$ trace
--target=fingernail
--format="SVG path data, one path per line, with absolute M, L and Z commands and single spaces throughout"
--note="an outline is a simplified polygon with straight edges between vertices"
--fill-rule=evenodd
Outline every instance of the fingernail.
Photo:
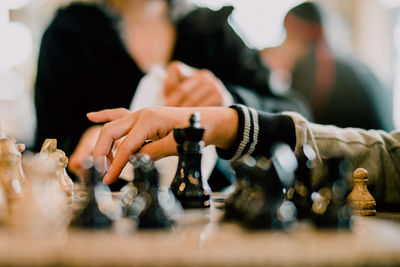
M 98 172 L 102 175 L 106 173 L 108 169 L 109 165 L 109 163 L 108 159 L 104 156 L 94 162 L 94 166 L 97 172 Z
M 88 116 L 95 114 L 94 113 L 96 112 L 90 112 L 85 115 Z
M 110 179 L 108 175 L 106 174 L 103 178 L 103 183 L 106 184 L 110 184 Z

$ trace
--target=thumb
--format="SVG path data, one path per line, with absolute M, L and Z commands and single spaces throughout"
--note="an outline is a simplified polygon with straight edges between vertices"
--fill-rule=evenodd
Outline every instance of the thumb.
M 171 131 L 168 135 L 163 138 L 153 142 L 147 144 L 140 149 L 137 153 L 145 153 L 149 155 L 152 160 L 156 160 L 165 157 L 175 155 L 177 155 L 177 149 L 176 147 L 177 145 L 175 141 L 173 136 L 173 132 Z

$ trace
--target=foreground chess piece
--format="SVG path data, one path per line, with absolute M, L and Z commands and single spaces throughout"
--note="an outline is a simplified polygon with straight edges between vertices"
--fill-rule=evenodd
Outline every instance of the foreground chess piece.
M 93 165 L 88 171 L 88 175 L 85 179 L 85 188 L 87 192 L 87 202 L 81 213 L 76 216 L 72 221 L 71 225 L 77 227 L 91 229 L 102 229 L 109 228 L 112 223 L 111 219 L 105 214 L 106 212 L 100 208 L 103 206 L 106 210 L 109 206 L 112 209 L 114 206 L 111 199 L 111 192 L 107 186 L 102 183 L 102 176 Z M 100 205 L 103 203 L 104 205 Z
M 346 167 L 350 166 L 350 162 L 342 158 L 332 158 L 327 160 L 326 165 L 326 176 L 311 194 L 312 203 L 310 216 L 315 226 L 328 229 L 351 229 L 351 214 L 352 216 L 351 207 L 346 203 L 346 199 L 345 197 L 347 189 L 345 181 L 346 171 Z
M 21 154 L 25 149 L 25 144 L 16 144 L 16 139 L 8 137 L 6 138 L 0 138 L 0 186 L 3 188 L 8 205 L 8 209 L 21 195 L 22 191 L 22 186 L 24 185 L 25 181 L 24 173 L 23 173 L 21 161 L 22 156 Z
M 8 205 L 6 193 L 4 189 L 0 183 L 0 224 L 2 224 L 7 220 L 8 214 Z
M 67 204 L 66 196 L 60 187 L 57 180 L 54 179 L 54 173 L 58 166 L 54 161 L 49 160 L 43 155 L 38 154 L 24 157 L 24 168 L 26 175 L 26 181 L 23 192 L 23 196 L 17 200 L 10 210 L 10 215 L 8 219 L 8 225 L 12 228 L 36 234 L 52 235 L 58 233 L 65 232 L 71 217 L 71 214 Z
M 305 220 L 306 222 L 310 217 L 311 210 L 312 204 L 311 198 L 312 188 L 312 173 L 315 166 L 316 154 L 313 148 L 310 145 L 306 144 L 302 147 L 299 157 L 298 155 L 298 167 L 295 172 L 295 179 L 294 186 L 287 190 L 287 199 L 293 201 L 296 206 L 297 210 L 297 218 L 301 221 Z
M 232 164 L 238 178 L 236 191 L 225 200 L 225 209 L 224 220 L 237 222 L 247 228 L 254 229 L 288 229 L 296 219 L 296 208 L 293 202 L 284 199 L 283 191 L 286 177 L 281 177 L 285 171 L 277 171 L 279 162 L 262 157 L 256 159 L 247 155 Z
M 158 172 L 155 168 L 153 163 L 147 154 L 140 154 L 135 157 L 130 157 L 134 167 L 134 176 L 133 185 L 137 190 L 137 194 L 131 205 L 128 208 L 127 216 L 136 221 L 136 223 L 139 229 L 156 229 L 171 228 L 174 222 L 171 219 L 165 207 L 166 204 L 170 203 L 168 198 L 163 201 L 160 200 L 159 176 Z M 175 199 L 171 199 L 174 201 L 172 204 L 175 204 Z
M 209 208 L 210 206 L 210 190 L 207 182 L 202 179 L 201 167 L 202 153 L 204 146 L 202 139 L 204 131 L 200 124 L 200 114 L 197 112 L 190 117 L 190 126 L 183 129 L 174 129 L 174 137 L 178 145 L 179 162 L 176 174 L 171 186 L 171 189 L 175 196 L 180 202 L 184 209 Z
M 354 214 L 366 216 L 372 216 L 376 214 L 376 202 L 375 200 L 368 190 L 367 186 L 368 176 L 368 170 L 361 168 L 357 168 L 353 173 L 353 182 L 354 184 L 353 189 L 346 199 L 351 206 Z
M 68 159 L 63 151 L 57 148 L 57 139 L 46 139 L 41 147 L 40 154 L 47 155 L 49 160 L 53 160 L 56 164 L 55 177 L 58 181 L 61 186 L 68 196 L 72 196 L 73 192 L 73 188 L 74 184 L 71 178 L 67 175 L 66 168 L 68 163 Z

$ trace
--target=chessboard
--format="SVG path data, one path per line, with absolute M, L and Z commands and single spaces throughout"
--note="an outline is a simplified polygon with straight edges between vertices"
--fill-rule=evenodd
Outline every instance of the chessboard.
M 139 231 L 128 234 L 116 231 L 85 231 L 77 229 L 71 229 L 60 235 L 25 235 L 17 232 L 1 231 L 0 248 L 0 266 L 128 266 L 132 265 L 143 266 L 285 266 L 400 266 L 400 223 L 389 218 L 399 219 L 400 214 L 379 213 L 374 217 L 354 216 L 352 231 L 338 231 L 314 229 L 301 226 L 290 232 L 264 230 L 250 231 L 231 223 L 221 223 L 220 219 L 223 212 L 220 205 L 213 202 L 207 211 L 187 210 L 176 228 L 170 231 L 151 230 L 147 231 Z
M 174 130 L 179 160 L 175 176 L 169 188 L 160 187 L 160 175 L 154 163 L 147 154 L 135 154 L 130 157 L 134 179 L 113 193 L 108 186 L 102 183 L 103 174 L 94 164 L 88 165 L 81 183 L 73 182 L 66 172 L 68 160 L 63 151 L 57 149 L 57 142 L 53 139 L 46 140 L 40 153 L 22 156 L 23 146 L 11 138 L 0 138 L 0 266 L 127 266 L 134 265 L 157 266 L 244 266 L 400 266 L 400 214 L 376 212 L 376 203 L 367 186 L 368 171 L 360 168 L 352 169 L 352 188 L 348 187 L 345 179 L 349 165 L 345 159 L 331 159 L 326 162 L 327 170 L 325 178 L 317 183 L 312 181 L 315 153 L 310 146 L 304 146 L 302 155 L 296 157 L 287 144 L 280 144 L 276 146 L 271 158 L 244 156 L 232 163 L 236 181 L 229 190 L 217 193 L 211 191 L 201 173 L 201 152 L 204 147 L 202 140 L 204 130 L 199 123 L 199 117 L 195 114 L 190 118 L 190 127 Z

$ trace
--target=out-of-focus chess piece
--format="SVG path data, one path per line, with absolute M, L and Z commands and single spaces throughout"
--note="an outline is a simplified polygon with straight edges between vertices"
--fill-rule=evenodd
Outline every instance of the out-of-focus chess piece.
M 347 205 L 345 196 L 347 189 L 345 181 L 345 177 L 350 166 L 350 162 L 342 158 L 332 158 L 327 160 L 326 165 L 327 166 L 326 171 L 325 179 L 319 184 L 311 195 L 312 202 L 311 213 L 311 218 L 315 225 L 315 226 L 329 229 L 347 229 L 351 228 L 351 217 L 352 213 L 349 205 Z
M 135 157 L 130 157 L 134 167 L 134 176 L 133 185 L 137 190 L 137 194 L 131 205 L 128 208 L 127 216 L 136 221 L 137 225 L 139 229 L 157 229 L 170 228 L 174 225 L 173 216 L 173 212 L 179 211 L 176 206 L 177 202 L 172 194 L 162 197 L 164 192 L 159 189 L 159 174 L 150 158 L 147 154 L 140 154 Z
M 353 189 L 346 199 L 351 206 L 354 214 L 366 216 L 372 216 L 376 214 L 376 202 L 375 200 L 368 190 L 367 186 L 368 176 L 368 171 L 363 168 L 357 168 L 353 173 Z
M 287 152 L 280 149 L 283 154 L 273 156 L 277 159 L 269 159 L 262 157 L 256 159 L 250 156 L 244 156 L 239 160 L 233 163 L 233 167 L 238 178 L 238 185 L 236 191 L 225 200 L 225 210 L 224 221 L 235 221 L 247 228 L 254 229 L 287 229 L 296 219 L 296 208 L 293 202 L 284 199 L 284 190 L 285 186 L 291 184 L 290 180 L 293 176 L 294 169 L 289 164 L 285 166 L 281 165 L 281 160 L 286 157 L 280 157 Z
M 300 220 L 308 220 L 311 212 L 312 203 L 311 199 L 312 187 L 312 171 L 315 165 L 316 154 L 313 148 L 310 145 L 306 144 L 302 148 L 302 153 L 297 157 L 298 162 L 298 166 L 295 172 L 295 179 L 294 186 L 288 189 L 287 194 L 287 198 L 295 203 L 297 210 L 297 218 Z
M 21 196 L 22 192 L 22 187 L 25 182 L 25 178 L 22 167 L 21 160 L 22 156 L 21 154 L 25 149 L 25 144 L 16 144 L 16 140 L 10 137 L 0 138 L 0 184 L 3 188 L 6 196 L 7 202 L 9 207 Z
M 190 117 L 190 126 L 183 129 L 174 129 L 174 137 L 178 144 L 179 162 L 177 170 L 171 189 L 175 196 L 180 202 L 184 209 L 209 208 L 210 206 L 210 189 L 206 181 L 202 179 L 201 167 L 202 151 L 204 148 L 204 143 L 202 139 L 204 131 L 200 124 L 200 114 L 197 112 Z
M 26 175 L 26 183 L 23 192 L 23 196 L 14 204 L 10 210 L 10 215 L 7 222 L 10 227 L 22 231 L 27 231 L 33 234 L 47 234 L 51 235 L 58 233 L 65 232 L 71 217 L 70 209 L 68 208 L 66 196 L 59 184 L 54 178 L 54 174 L 58 166 L 54 161 L 50 160 L 45 156 L 38 154 L 24 157 L 24 168 Z
M 8 205 L 6 193 L 1 184 L 0 185 L 0 224 L 3 224 L 6 220 L 8 216 Z
M 40 154 L 47 155 L 49 160 L 53 160 L 56 164 L 55 178 L 56 178 L 61 186 L 68 196 L 72 196 L 73 192 L 73 188 L 74 184 L 71 178 L 67 175 L 66 168 L 68 163 L 68 159 L 63 151 L 57 148 L 57 139 L 46 139 L 41 147 Z
M 246 207 L 244 202 L 241 202 L 243 195 L 251 189 L 250 184 L 250 179 L 248 169 L 255 165 L 255 159 L 251 157 L 246 155 L 240 159 L 236 160 L 231 163 L 233 169 L 235 173 L 236 181 L 235 186 L 235 190 L 224 200 L 225 204 L 224 221 L 242 221 L 245 215 L 244 215 Z
M 122 210 L 112 201 L 112 197 L 110 189 L 106 185 L 102 183 L 102 176 L 97 170 L 94 165 L 88 170 L 88 174 L 84 181 L 85 185 L 85 189 L 87 193 L 87 202 L 83 205 L 84 207 L 82 211 L 74 218 L 71 224 L 72 226 L 77 227 L 91 229 L 103 229 L 111 227 L 112 222 L 110 217 L 114 217 L 114 219 L 118 219 L 118 217 L 122 216 Z M 109 216 L 105 214 L 109 214 Z

